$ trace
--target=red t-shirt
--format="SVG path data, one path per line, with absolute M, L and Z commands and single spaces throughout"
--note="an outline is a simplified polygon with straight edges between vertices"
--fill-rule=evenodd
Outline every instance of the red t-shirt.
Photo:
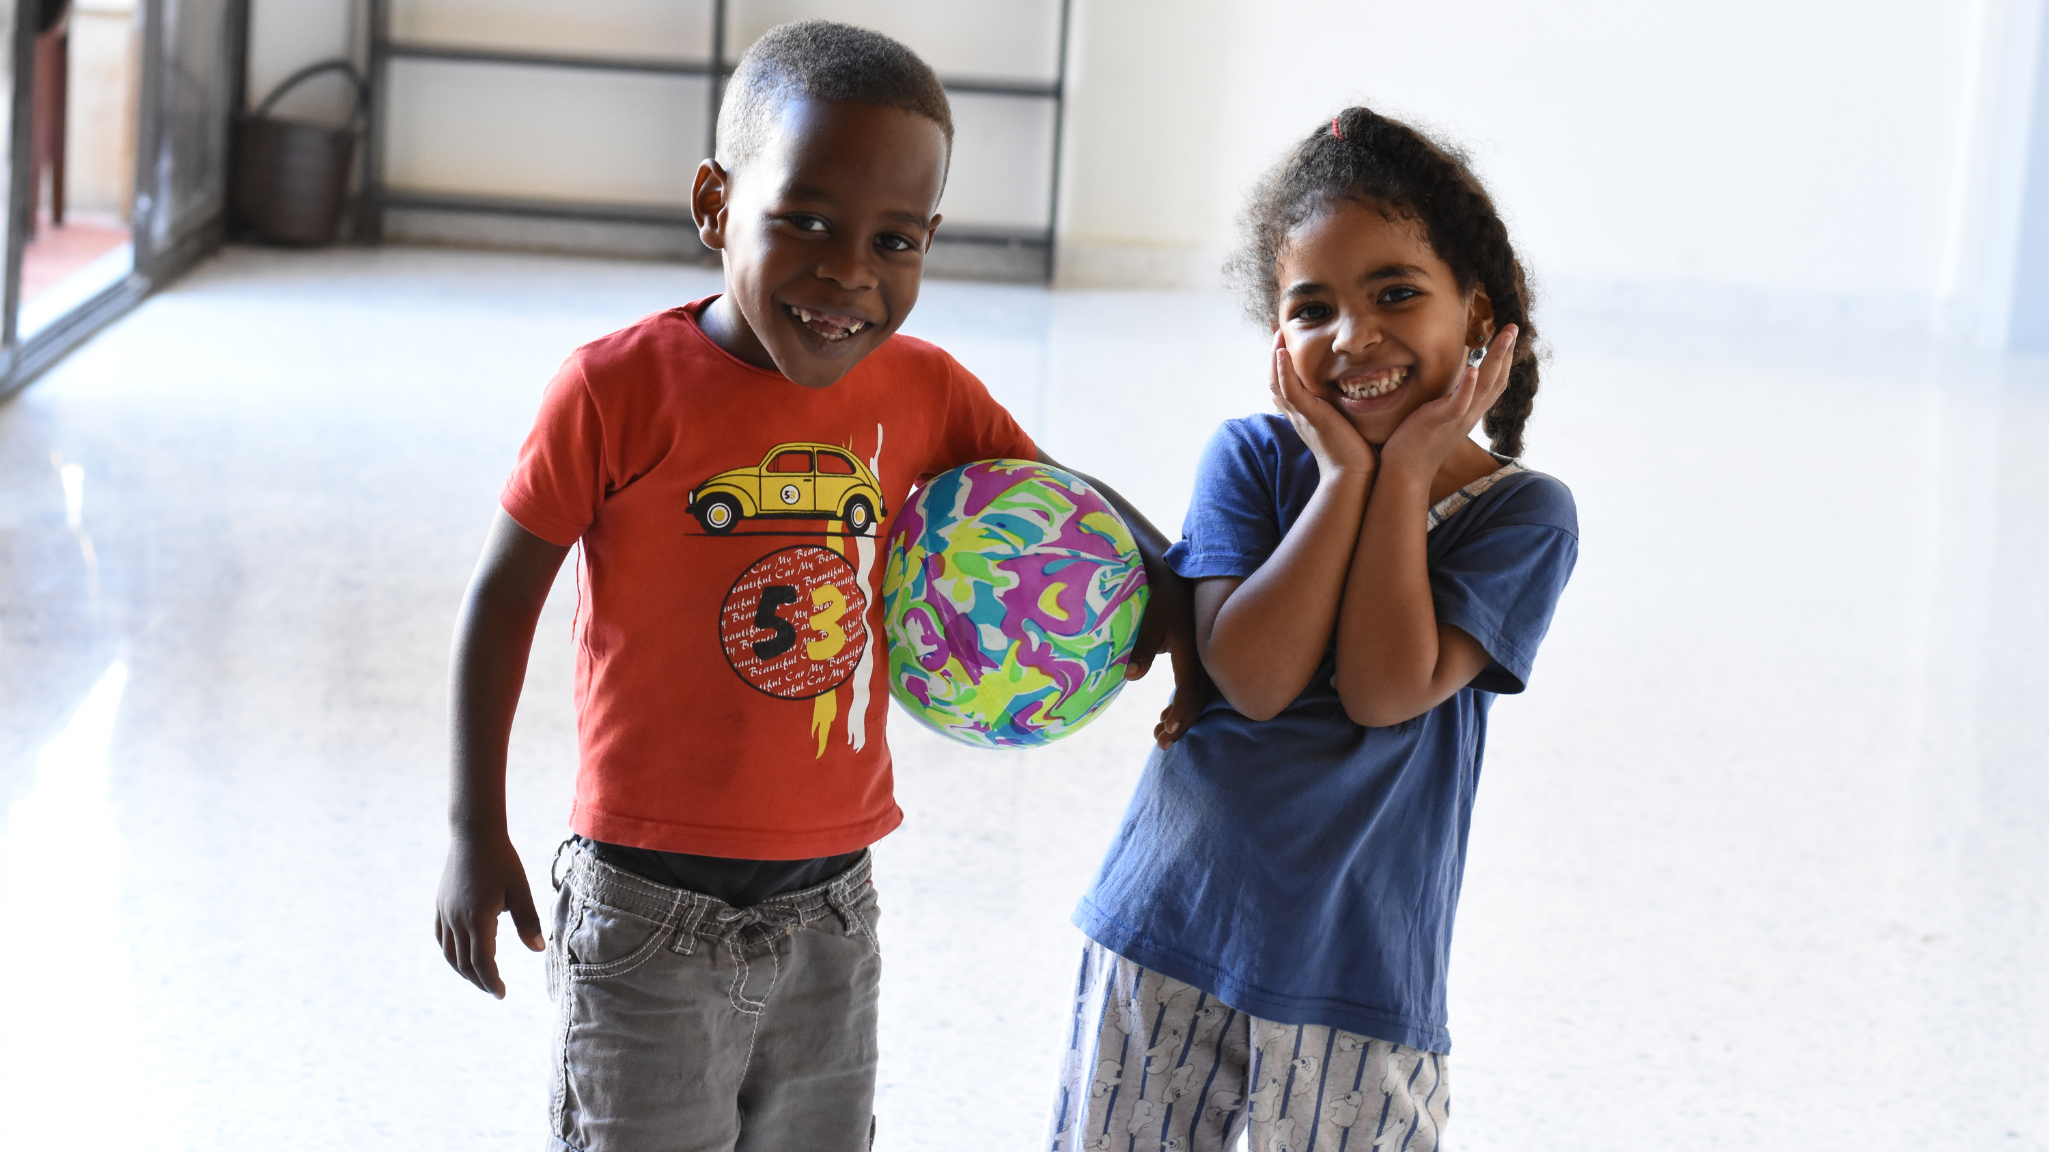
M 938 347 L 899 334 L 826 389 L 811 389 L 740 361 L 716 346 L 695 322 L 708 300 L 653 315 L 575 351 L 552 380 L 500 502 L 525 529 L 557 545 L 583 542 L 586 586 L 576 680 L 580 760 L 571 827 L 593 839 L 658 850 L 747 859 L 801 859 L 851 852 L 872 843 L 900 824 L 886 740 L 886 656 L 881 647 L 881 525 L 903 503 L 914 484 L 962 463 L 989 458 L 1034 458 L 1036 446 L 978 380 Z

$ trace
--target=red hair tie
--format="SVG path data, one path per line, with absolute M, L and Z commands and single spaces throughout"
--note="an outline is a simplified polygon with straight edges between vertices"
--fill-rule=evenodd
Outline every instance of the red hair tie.
M 1331 127 L 1333 136 L 1340 141 L 1344 140 L 1340 125 L 1340 118 L 1334 116 L 1331 122 Z

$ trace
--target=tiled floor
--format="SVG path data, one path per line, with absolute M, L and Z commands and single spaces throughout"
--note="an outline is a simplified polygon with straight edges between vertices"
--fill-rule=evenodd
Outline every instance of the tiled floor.
M 72 212 L 62 226 L 43 219 L 24 250 L 22 263 L 21 306 L 17 315 L 17 335 L 28 340 L 128 277 L 135 264 L 128 226 L 116 217 Z
M 1497 707 L 1453 965 L 1454 1148 L 1475 1152 L 1757 1148 L 2049 1150 L 2049 720 L 2049 520 L 2038 505 L 2035 458 L 2049 437 L 2049 364 L 1916 348 L 1635 331 L 1565 314 L 1548 325 L 1556 353 L 1531 431 L 1529 463 L 1565 478 L 1581 500 L 1583 559 L 1528 694 Z M 548 1005 L 537 960 L 513 950 L 508 1000 L 492 1002 L 446 971 L 428 928 L 442 845 L 444 663 L 455 605 L 539 386 L 569 347 L 648 311 L 715 290 L 708 272 L 647 265 L 394 249 L 307 254 L 233 250 L 143 307 L 0 410 L 0 805 L 5 805 L 0 1080 L 10 1146 L 210 1150 L 534 1148 L 544 1119 Z M 879 1149 L 908 1151 L 1035 1147 L 1078 938 L 1064 919 L 1120 812 L 1165 685 L 1144 683 L 1087 733 L 1037 754 L 972 754 L 893 725 L 907 825 L 878 848 L 888 953 Z M 1216 420 L 1260 407 L 1262 343 L 1222 297 L 932 284 L 910 325 L 976 368 L 1054 455 L 1109 479 L 1166 523 L 1179 520 L 1197 448 Z M 545 619 L 513 748 L 513 826 L 538 887 L 566 815 L 571 755 L 567 597 Z
M 130 228 L 118 219 L 74 215 L 63 224 L 54 224 L 46 217 L 38 222 L 38 227 L 24 250 L 21 289 L 24 300 L 32 299 L 105 254 L 130 241 Z

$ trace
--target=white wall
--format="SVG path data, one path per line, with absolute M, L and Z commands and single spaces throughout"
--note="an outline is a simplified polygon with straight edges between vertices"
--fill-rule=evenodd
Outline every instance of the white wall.
M 360 14 L 356 0 L 251 0 L 247 81 L 248 99 L 252 106 L 269 94 L 278 83 L 301 67 L 322 60 L 353 57 Z M 346 115 L 347 99 L 345 85 L 329 78 L 305 84 L 278 107 L 282 114 L 337 122 Z
M 1152 270 L 1203 281 L 1232 237 L 1230 219 L 1248 183 L 1293 142 L 1353 101 L 1414 120 L 1469 148 L 1534 266 L 1554 288 L 1766 295 L 1783 306 L 1868 309 L 1924 321 L 1935 306 L 1965 290 L 1967 217 L 1984 193 L 1970 181 L 1983 106 L 1980 77 L 2001 46 L 1987 23 L 2022 5 L 2002 0 L 1738 0 L 1686 6 L 1618 0 L 1501 1 L 1424 5 L 1372 2 L 1325 6 L 1300 19 L 1273 19 L 1271 6 L 1248 0 L 1196 0 L 1169 8 L 1151 0 L 1077 0 L 1082 28 L 1066 208 L 1071 278 L 1121 280 Z M 1118 263 L 1118 245 L 1141 257 Z
M 68 28 L 69 51 L 67 88 L 66 171 L 68 208 L 124 221 L 128 217 L 133 196 L 139 83 L 139 30 L 135 16 L 135 0 L 81 0 L 73 5 Z
M 2033 114 L 2024 149 L 2018 149 L 2026 159 L 2018 180 L 2021 188 L 2014 230 L 2011 309 L 2005 320 L 2007 344 L 2017 350 L 2049 354 L 2049 21 L 2042 21 L 2032 41 L 2035 51 L 2036 73 L 2031 97 L 2024 106 Z
M 1685 6 L 1624 0 L 1484 0 L 1426 5 L 1364 0 L 1280 20 L 1259 0 L 1075 0 L 1062 197 L 1062 280 L 1079 284 L 1210 284 L 1233 235 L 1232 220 L 1247 184 L 1294 141 L 1346 103 L 1360 102 L 1413 119 L 1466 146 L 1507 213 L 1526 256 L 1554 297 L 1787 313 L 1900 330 L 1963 325 L 2002 335 L 2020 210 L 2018 189 L 2042 0 L 1739 0 Z M 414 89 L 441 85 L 431 110 L 395 136 L 392 179 L 448 188 L 477 173 L 525 194 L 679 199 L 682 162 L 643 141 L 672 138 L 688 154 L 690 112 L 681 98 L 655 113 L 635 85 L 530 76 L 507 94 L 445 66 L 415 65 Z M 960 75 L 1050 76 L 1056 56 L 1055 0 L 734 0 L 729 50 L 778 20 L 828 14 L 903 36 L 943 72 Z M 397 0 L 396 23 L 412 35 L 688 56 L 700 54 L 703 4 L 643 0 Z M 1043 124 L 1020 106 L 961 99 L 960 174 L 944 208 L 955 222 L 1029 222 L 1044 208 Z M 346 49 L 355 17 L 349 0 L 253 0 L 251 94 L 299 64 Z M 614 142 L 593 138 L 592 123 L 635 123 L 659 119 Z M 462 126 L 495 114 L 503 122 L 494 141 Z
M 1242 179 L 1223 126 L 1239 71 L 1254 64 L 1234 42 L 1232 0 L 1191 0 L 1173 4 L 1152 0 L 1074 0 L 1064 149 L 1059 266 L 1062 282 L 1102 286 L 1203 284 L 1214 280 Z

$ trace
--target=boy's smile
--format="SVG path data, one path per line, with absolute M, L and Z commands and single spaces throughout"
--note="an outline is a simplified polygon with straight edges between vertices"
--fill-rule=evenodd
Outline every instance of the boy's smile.
M 1465 348 L 1484 344 L 1492 330 L 1492 306 L 1483 290 L 1461 293 L 1452 272 L 1431 246 L 1420 223 L 1374 204 L 1340 200 L 1320 208 L 1291 234 L 1276 271 L 1281 290 L 1276 321 L 1298 377 L 1315 393 L 1340 410 L 1369 443 L 1383 444 L 1413 409 L 1441 395 L 1464 366 Z
M 742 360 L 813 388 L 829 387 L 897 330 L 917 302 L 923 259 L 941 218 L 933 212 L 943 188 L 948 155 L 944 131 L 930 119 L 901 109 L 799 99 L 782 108 L 778 131 L 732 173 L 710 159 L 701 163 L 693 190 L 693 209 L 704 243 L 722 253 L 727 292 L 706 309 L 701 326 L 716 343 Z

